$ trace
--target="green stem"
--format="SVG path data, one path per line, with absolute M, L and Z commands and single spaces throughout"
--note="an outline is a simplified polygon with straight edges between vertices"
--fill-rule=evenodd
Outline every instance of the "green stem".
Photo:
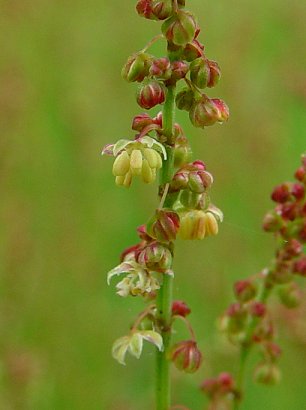
M 169 410 L 171 401 L 170 396 L 170 363 L 167 357 L 171 340 L 171 317 L 172 297 L 173 279 L 171 275 L 163 274 L 163 282 L 157 296 L 157 321 L 162 335 L 164 348 L 162 352 L 157 351 L 156 380 L 156 410 Z M 163 190 L 165 185 L 171 181 L 174 170 L 173 162 L 174 158 L 173 153 L 173 136 L 174 114 L 175 85 L 169 85 L 167 88 L 167 95 L 163 110 L 163 133 L 167 138 L 167 159 L 164 161 L 160 178 L 160 185 Z
M 239 368 L 237 376 L 237 390 L 240 392 L 239 397 L 236 398 L 234 404 L 234 410 L 238 410 L 240 405 L 241 400 L 241 396 L 243 392 L 244 388 L 244 383 L 245 369 L 247 360 L 252 348 L 252 339 L 254 331 L 258 323 L 258 318 L 254 317 L 250 317 L 247 327 L 246 326 L 245 336 L 240 349 L 240 355 Z M 271 291 L 271 287 L 267 287 L 266 277 L 262 277 L 262 282 L 257 299 L 260 302 L 265 303 Z

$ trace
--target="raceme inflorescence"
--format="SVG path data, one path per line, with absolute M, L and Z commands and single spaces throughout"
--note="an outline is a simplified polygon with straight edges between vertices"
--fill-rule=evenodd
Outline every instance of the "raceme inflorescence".
M 146 305 L 135 321 L 129 332 L 114 342 L 112 354 L 119 363 L 125 364 L 127 353 L 140 358 L 144 340 L 156 346 L 157 354 L 156 409 L 161 410 L 170 410 L 170 387 L 169 366 L 171 362 L 180 370 L 191 373 L 197 371 L 202 361 L 202 355 L 198 347 L 194 332 L 187 317 L 190 313 L 189 307 L 182 301 L 172 301 L 174 242 L 178 237 L 184 240 L 202 239 L 217 234 L 224 215 L 211 201 L 212 175 L 203 161 L 193 159 L 189 140 L 180 125 L 174 121 L 175 108 L 187 111 L 191 122 L 194 126 L 202 129 L 228 120 L 229 110 L 225 102 L 217 98 L 210 98 L 204 90 L 217 86 L 221 73 L 218 63 L 207 58 L 204 46 L 199 39 L 200 29 L 194 15 L 185 9 L 185 0 L 139 0 L 136 5 L 137 14 L 149 20 L 161 21 L 161 33 L 155 37 L 141 50 L 131 55 L 122 69 L 122 76 L 126 81 L 139 83 L 135 100 L 141 108 L 147 110 L 160 105 L 162 109 L 155 117 L 143 112 L 135 116 L 132 121 L 133 138 L 122 139 L 104 147 L 102 153 L 114 157 L 112 170 L 117 186 L 129 188 L 137 177 L 146 185 L 159 180 L 158 194 L 159 199 L 157 208 L 145 224 L 137 228 L 139 242 L 123 251 L 119 265 L 108 273 L 108 284 L 114 278 L 119 278 L 116 284 L 117 294 L 122 297 L 142 297 Z M 172 344 L 171 336 L 174 324 L 178 320 L 184 322 L 190 335 L 189 339 Z M 150 55 L 149 49 L 156 41 L 165 41 L 165 56 Z

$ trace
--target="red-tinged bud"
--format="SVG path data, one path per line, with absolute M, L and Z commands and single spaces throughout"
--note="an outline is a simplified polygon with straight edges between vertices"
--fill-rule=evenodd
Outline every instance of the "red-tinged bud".
M 289 200 L 290 196 L 290 188 L 289 184 L 285 183 L 275 187 L 271 195 L 271 199 L 276 202 L 279 203 L 284 203 Z
M 137 229 L 137 233 L 141 240 L 145 241 L 146 242 L 150 242 L 154 239 L 147 233 L 146 225 L 142 224 L 144 225 L 140 225 Z
M 220 373 L 217 379 L 219 386 L 220 393 L 224 395 L 233 391 L 235 387 L 235 384 L 233 376 L 229 373 L 227 372 L 224 372 Z
M 178 12 L 168 19 L 162 24 L 162 31 L 168 42 L 172 43 L 178 46 L 184 46 L 188 43 L 193 40 L 197 26 L 195 18 L 190 12 L 179 10 Z
M 266 354 L 269 358 L 270 360 L 274 361 L 279 358 L 282 352 L 280 346 L 273 342 L 269 341 L 266 341 L 263 346 Z
M 154 124 L 158 125 L 161 129 L 162 127 L 163 122 L 162 119 L 162 112 L 159 112 L 156 117 L 153 118 L 153 120 Z
M 225 314 L 221 320 L 221 329 L 231 334 L 236 334 L 244 330 L 245 324 L 247 317 L 247 313 L 246 311 L 240 303 L 235 303 L 231 305 L 230 305 Z
M 184 317 L 188 316 L 191 312 L 191 310 L 187 305 L 186 303 L 180 300 L 175 300 L 177 301 L 173 301 L 172 306 L 172 314 L 173 316 L 176 315 Z
M 288 283 L 293 279 L 291 273 L 292 265 L 290 261 L 278 260 L 277 261 L 275 269 L 270 272 L 269 277 L 274 283 L 279 284 L 283 284 Z
M 297 256 L 301 254 L 303 250 L 303 246 L 302 245 L 298 240 L 294 239 L 290 239 L 284 246 L 283 251 L 282 249 L 281 255 L 283 259 L 290 259 Z
M 202 89 L 207 87 L 208 81 L 209 83 L 210 72 L 210 68 L 208 64 L 208 62 L 204 57 L 200 57 L 193 61 L 190 65 L 190 78 L 193 83 L 198 87 Z
M 277 384 L 280 380 L 281 376 L 280 371 L 276 365 L 274 364 L 266 363 L 262 363 L 255 368 L 254 379 L 256 382 L 268 385 L 272 385 Z
M 287 202 L 279 205 L 278 204 L 277 211 L 281 216 L 283 219 L 293 221 L 297 216 L 298 209 L 296 205 L 296 203 Z
M 276 232 L 282 228 L 283 224 L 282 218 L 275 212 L 273 211 L 271 211 L 265 215 L 263 222 L 263 229 L 267 232 Z
M 257 289 L 253 282 L 249 280 L 243 280 L 236 282 L 234 285 L 234 292 L 236 297 L 239 302 L 245 303 L 251 300 L 255 297 L 257 293 Z
M 196 169 L 201 170 L 206 170 L 206 166 L 204 162 L 200 160 L 197 160 L 192 163 L 192 164 L 195 168 L 196 166 Z
M 281 287 L 278 289 L 278 293 L 281 303 L 288 308 L 295 308 L 301 304 L 302 298 L 301 290 L 300 289 L 296 283 L 293 282 L 288 285 Z
M 296 171 L 294 175 L 296 179 L 300 181 L 305 183 L 306 181 L 306 167 L 302 166 L 300 167 L 299 167 Z
M 120 261 L 122 262 L 126 260 L 133 259 L 137 258 L 137 256 L 139 252 L 142 248 L 142 246 L 141 244 L 137 244 L 127 248 L 121 253 L 120 257 Z
M 151 56 L 145 53 L 138 53 L 129 57 L 127 62 L 124 66 L 121 73 L 124 79 L 129 82 L 135 82 L 135 81 L 139 82 L 143 81 L 146 76 L 148 76 L 151 62 Z
M 164 79 L 169 79 L 171 75 L 171 67 L 169 59 L 164 57 L 162 58 L 154 59 L 150 68 L 150 74 L 153 76 Z
M 137 13 L 141 16 L 146 18 L 147 19 L 155 20 L 157 19 L 155 15 L 153 13 L 153 0 L 138 0 L 136 7 Z
M 134 117 L 132 124 L 132 128 L 133 130 L 141 132 L 143 129 L 149 125 L 153 124 L 153 120 L 147 113 L 143 113 Z
M 267 320 L 267 317 L 262 320 L 261 320 L 259 325 L 256 329 L 253 335 L 253 338 L 254 342 L 260 343 L 264 341 L 270 341 L 274 336 L 274 329 L 271 320 Z
M 216 86 L 218 83 L 221 77 L 221 71 L 219 66 L 217 62 L 210 60 L 208 60 L 209 70 L 209 79 L 207 85 L 207 87 L 211 88 Z
M 149 234 L 153 236 L 156 239 L 161 242 L 170 242 L 175 240 L 180 224 L 180 220 L 178 214 L 175 212 L 170 210 L 160 209 L 162 210 L 157 210 L 155 215 L 152 221 L 148 223 L 148 230 Z
M 169 249 L 161 244 L 157 242 L 153 242 L 148 245 L 138 254 L 137 261 L 140 264 L 144 266 L 149 270 L 157 272 L 165 273 L 171 268 L 172 262 L 172 255 Z
M 265 316 L 266 312 L 266 306 L 264 303 L 257 301 L 253 301 L 250 305 L 250 314 L 255 317 L 261 318 Z
M 291 193 L 298 201 L 303 199 L 305 196 L 305 187 L 301 184 L 295 183 L 297 184 L 293 184 L 293 186 L 291 188 Z
M 203 128 L 206 126 L 211 126 L 217 122 L 221 123 L 228 120 L 229 114 L 229 110 L 226 104 L 222 100 L 216 99 L 210 99 L 206 96 L 203 96 L 200 100 L 196 101 L 192 106 L 189 113 L 190 120 L 195 127 Z
M 141 107 L 146 109 L 150 109 L 159 104 L 162 104 L 165 100 L 165 92 L 166 94 L 165 88 L 163 84 L 155 80 L 152 80 L 142 85 L 137 94 L 137 102 Z
M 172 0 L 165 0 L 161 1 L 154 1 L 153 4 L 153 14 L 160 20 L 164 20 L 170 17 L 173 13 L 173 9 Z
M 170 184 L 170 192 L 176 192 L 187 188 L 188 181 L 189 177 L 188 172 L 186 171 L 179 170 L 173 177 L 173 178 Z
M 190 62 L 200 57 L 203 57 L 204 53 L 204 47 L 199 41 L 194 39 L 194 40 L 186 45 L 183 52 L 183 58 L 189 62 Z
M 176 105 L 178 109 L 183 110 L 190 111 L 191 108 L 194 103 L 195 99 L 194 98 L 194 93 L 191 89 L 187 88 L 185 88 L 176 95 Z
M 172 70 L 171 78 L 173 81 L 177 81 L 183 78 L 185 78 L 186 75 L 189 70 L 189 65 L 183 61 L 175 61 L 171 63 L 171 72 Z
M 293 268 L 293 272 L 300 275 L 304 277 L 306 276 L 306 256 L 302 256 L 300 259 L 295 262 Z
M 216 395 L 219 391 L 220 386 L 218 381 L 217 378 L 210 378 L 205 380 L 201 383 L 200 387 L 203 392 L 210 397 L 215 397 Z
M 298 237 L 301 242 L 306 243 L 306 218 L 303 223 L 301 225 L 300 229 L 298 233 Z M 305 210 L 305 207 L 304 208 Z
M 209 172 L 205 171 L 194 171 L 189 173 L 188 187 L 192 192 L 200 194 L 206 191 L 211 186 L 213 182 L 213 178 L 211 174 Z
M 172 347 L 170 354 L 170 358 L 173 362 L 176 367 L 180 370 L 189 373 L 193 373 L 198 370 L 201 364 L 202 360 L 202 355 L 200 351 L 197 346 L 196 342 L 192 340 L 186 340 L 188 341 L 183 341 L 176 344 Z

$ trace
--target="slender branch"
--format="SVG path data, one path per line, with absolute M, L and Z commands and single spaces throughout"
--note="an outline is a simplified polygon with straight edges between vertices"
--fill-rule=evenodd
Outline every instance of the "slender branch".
M 173 278 L 169 275 L 163 275 L 163 282 L 157 296 L 157 322 L 159 326 L 163 340 L 164 350 L 161 352 L 157 351 L 156 380 L 156 410 L 169 410 L 171 401 L 170 396 L 170 364 L 167 356 L 171 339 L 171 314 L 172 298 Z M 167 139 L 167 143 L 172 142 L 173 136 L 174 112 L 175 85 L 168 85 L 167 95 L 163 110 L 163 132 Z M 161 189 L 166 184 L 163 191 L 167 193 L 167 184 L 171 181 L 173 174 L 173 149 L 169 144 L 167 147 L 167 159 L 164 161 L 160 178 Z

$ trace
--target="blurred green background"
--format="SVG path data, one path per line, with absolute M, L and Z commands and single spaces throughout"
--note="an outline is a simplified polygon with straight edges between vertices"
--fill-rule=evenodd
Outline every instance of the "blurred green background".
M 0 410 L 141 410 L 154 408 L 154 350 L 147 346 L 140 361 L 131 359 L 125 368 L 113 361 L 110 352 L 113 340 L 124 334 L 142 305 L 140 300 L 118 298 L 113 288 L 106 285 L 106 272 L 116 265 L 121 250 L 136 242 L 135 227 L 146 221 L 156 206 L 156 188 L 135 183 L 130 190 L 116 188 L 111 171 L 112 159 L 99 157 L 102 145 L 133 135 L 130 126 L 132 117 L 140 112 L 135 101 L 135 85 L 126 84 L 120 77 L 121 67 L 131 53 L 142 48 L 149 39 L 159 32 L 159 24 L 139 18 L 134 11 L 135 1 L 77 0 L 0 0 L 1 59 L 0 64 L 0 217 L 0 293 L 0 375 L 1 379 Z M 200 380 L 222 370 L 236 370 L 237 352 L 218 336 L 214 322 L 232 299 L 233 280 L 258 272 L 272 258 L 273 238 L 261 231 L 262 216 L 271 207 L 270 192 L 273 186 L 291 177 L 306 146 L 306 4 L 299 0 L 247 0 L 238 2 L 193 0 L 186 3 L 197 16 L 202 29 L 200 40 L 205 43 L 207 56 L 220 62 L 223 74 L 222 83 L 208 94 L 225 99 L 231 110 L 231 119 L 226 125 L 201 130 L 192 128 L 185 112 L 177 112 L 177 118 L 190 138 L 195 157 L 203 159 L 215 177 L 212 200 L 224 211 L 225 219 L 218 237 L 195 243 L 178 242 L 175 265 L 176 274 L 175 298 L 184 299 L 193 309 L 192 320 L 205 358 L 201 371 L 191 377 L 173 371 L 173 402 L 185 404 L 193 410 L 204 409 L 207 401 L 198 390 Z M 300 410 L 306 408 L 306 344 L 305 305 L 292 313 L 275 306 L 281 345 L 284 351 L 280 366 L 284 371 L 282 384 L 272 388 L 257 386 L 252 381 L 250 364 L 246 398 L 241 410 Z M 162 43 L 153 49 L 161 56 L 164 52 Z M 184 328 L 178 327 L 179 336 L 185 337 Z

